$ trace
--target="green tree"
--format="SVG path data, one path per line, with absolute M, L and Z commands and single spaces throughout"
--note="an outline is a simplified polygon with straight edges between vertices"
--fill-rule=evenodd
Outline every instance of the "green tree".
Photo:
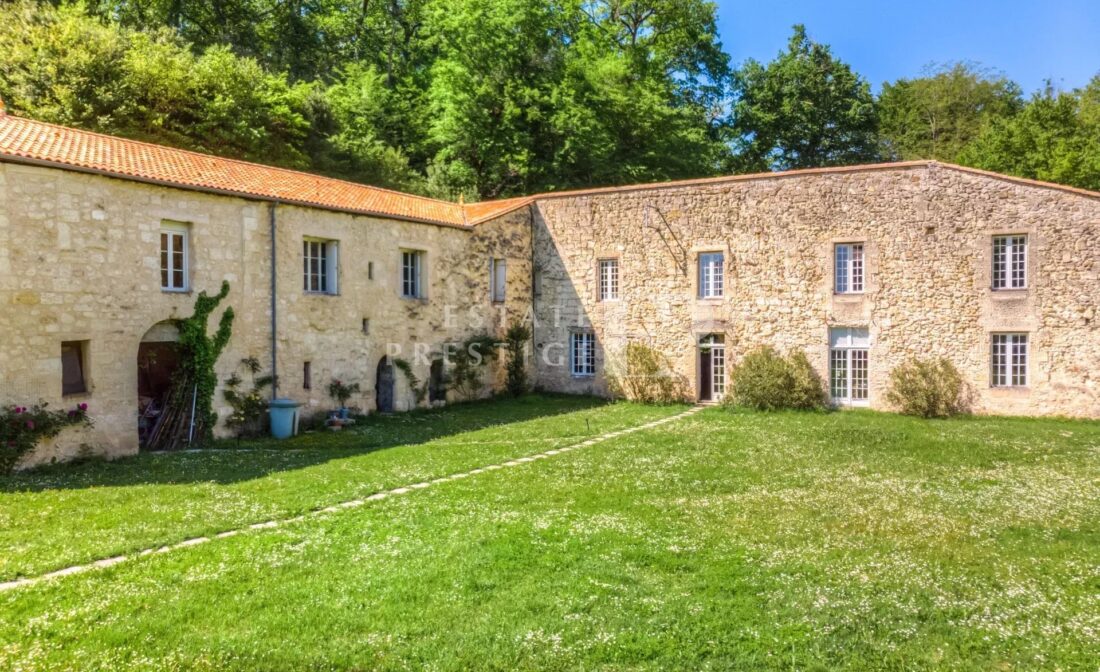
M 211 47 L 198 56 L 169 31 L 137 32 L 87 16 L 79 7 L 54 8 L 29 1 L 0 5 L 0 24 L 7 26 L 0 34 L 0 93 L 13 112 L 37 119 L 226 156 L 296 167 L 308 167 L 309 161 L 303 150 L 308 131 L 305 109 L 310 87 L 304 84 L 291 87 L 283 77 L 267 73 L 255 60 L 237 57 L 227 47 Z
M 728 160 L 729 149 L 723 138 L 722 113 L 729 80 L 728 60 L 718 39 L 713 4 L 702 2 L 633 1 L 583 2 L 577 12 L 561 82 L 555 87 L 553 99 L 554 158 L 549 187 L 653 181 L 715 174 Z
M 979 134 L 984 124 L 994 119 L 1011 117 L 1023 107 L 1022 93 L 1018 85 L 1005 77 L 980 70 L 970 64 L 957 63 L 927 72 L 924 76 L 884 84 L 878 102 L 878 109 L 883 155 L 900 160 L 933 159 L 956 162 L 963 148 Z
M 422 188 L 421 180 L 409 164 L 409 159 L 400 148 L 387 143 L 388 122 L 399 102 L 397 93 L 386 85 L 386 75 L 378 71 L 376 67 L 352 64 L 343 72 L 342 80 L 326 89 L 323 104 L 324 110 L 330 117 L 324 141 L 327 147 L 315 151 L 314 159 L 318 168 L 348 179 L 379 186 L 415 191 Z
M 434 191 L 441 195 L 489 198 L 530 190 L 545 179 L 545 163 L 538 160 L 550 152 L 548 126 L 552 88 L 559 75 L 565 44 L 560 7 L 537 0 L 503 0 L 489 3 L 478 0 L 456 0 L 431 4 L 428 14 L 432 44 L 439 54 L 432 66 L 429 93 L 429 140 L 434 149 L 430 177 Z
M 788 169 L 855 164 L 875 160 L 878 156 L 877 122 L 873 98 L 868 83 L 845 63 L 835 58 L 828 46 L 812 41 L 802 25 L 796 25 L 787 50 L 766 66 L 750 58 L 734 75 L 734 92 L 736 99 L 733 116 L 733 125 L 739 150 L 737 165 L 743 170 Z
M 976 139 L 960 155 L 960 163 L 988 170 L 1100 191 L 1100 76 L 1096 76 L 1084 89 L 1067 92 L 1056 92 L 1050 86 L 1030 99 L 1018 115 L 991 120 Z

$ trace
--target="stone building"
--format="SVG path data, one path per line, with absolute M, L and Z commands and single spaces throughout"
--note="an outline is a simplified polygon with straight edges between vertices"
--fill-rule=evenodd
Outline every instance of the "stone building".
M 551 194 L 479 204 L 448 203 L 320 177 L 95 134 L 0 114 L 0 404 L 90 404 L 96 427 L 85 432 L 69 431 L 27 461 L 68 458 L 86 446 L 112 457 L 138 450 L 139 409 L 162 390 L 172 371 L 173 318 L 189 316 L 197 292 L 228 282 L 236 319 L 232 338 L 218 365 L 219 381 L 228 378 L 248 356 L 279 375 L 279 392 L 320 411 L 332 407 L 325 388 L 335 378 L 362 386 L 351 404 L 367 410 L 405 410 L 419 397 L 393 363 L 402 359 L 437 398 L 449 347 L 479 333 L 497 337 L 515 320 L 534 320 L 530 368 L 535 385 L 556 392 L 607 394 L 607 369 L 629 341 L 644 343 L 664 354 L 689 397 L 720 399 L 731 365 L 759 344 L 805 351 L 828 384 L 835 403 L 888 409 L 883 392 L 891 368 L 913 356 L 944 355 L 964 372 L 979 412 L 1100 417 L 1100 194 L 929 162 L 917 162 L 722 178 Z M 214 403 L 222 419 L 230 412 L 218 391 Z M 485 376 L 499 378 L 499 366 L 490 364 Z

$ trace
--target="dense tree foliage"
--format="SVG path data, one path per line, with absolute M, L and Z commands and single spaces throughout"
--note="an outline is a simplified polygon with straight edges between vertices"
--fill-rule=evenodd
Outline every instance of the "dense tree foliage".
M 491 198 L 553 189 L 706 176 L 725 172 L 852 164 L 887 158 L 935 158 L 1097 189 L 1100 84 L 1075 92 L 1044 92 L 1025 102 L 1017 84 L 963 64 L 886 84 L 877 102 L 864 79 L 796 25 L 789 48 L 768 64 L 751 61 L 733 69 L 718 37 L 714 3 L 704 0 L 82 0 L 18 0 L 0 5 L 0 95 L 15 114 L 226 156 L 248 159 L 441 197 Z
M 990 120 L 976 139 L 961 152 L 959 159 L 961 163 L 1004 173 L 1100 190 L 1100 76 L 1096 76 L 1085 89 L 1069 92 L 1056 92 L 1049 88 L 1033 96 L 1018 114 Z
M 734 123 L 741 145 L 738 164 L 746 170 L 787 169 L 842 165 L 871 161 L 878 157 L 877 116 L 869 84 L 846 64 L 834 58 L 828 46 L 813 41 L 807 36 L 804 26 L 798 25 L 785 52 L 766 66 L 750 59 L 735 75 L 735 90 L 738 98 L 734 112 Z
M 917 159 L 934 159 L 956 162 L 964 148 L 981 132 L 983 125 L 992 120 L 1012 116 L 1022 107 L 1022 93 L 1018 85 L 1002 76 L 985 72 L 969 64 L 957 63 L 930 71 L 924 76 L 884 84 L 879 99 L 879 113 L 883 145 L 882 150 L 886 157 L 904 160 Z

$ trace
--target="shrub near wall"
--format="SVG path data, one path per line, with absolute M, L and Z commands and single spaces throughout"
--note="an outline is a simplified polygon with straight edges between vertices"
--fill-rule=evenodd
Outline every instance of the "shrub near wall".
M 823 383 L 802 351 L 794 351 L 785 358 L 771 347 L 762 347 L 751 352 L 732 370 L 724 401 L 725 405 L 766 411 L 787 409 L 812 410 L 824 408 L 827 399 Z
M 610 361 L 607 377 L 609 388 L 613 396 L 642 403 L 656 403 L 665 404 L 683 401 L 687 397 L 685 381 L 673 371 L 667 357 L 662 353 L 642 343 L 631 342 L 627 344 L 620 356 Z
M 928 418 L 947 417 L 966 412 L 968 405 L 966 387 L 961 375 L 952 362 L 944 357 L 932 360 L 912 359 L 896 367 L 891 373 L 887 400 L 905 414 Z

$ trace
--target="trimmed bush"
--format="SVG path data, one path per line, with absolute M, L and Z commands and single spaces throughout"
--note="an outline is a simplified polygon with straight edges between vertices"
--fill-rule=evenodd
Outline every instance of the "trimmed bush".
M 609 388 L 613 396 L 631 401 L 654 404 L 666 404 L 679 402 L 686 399 L 686 384 L 682 377 L 674 373 L 667 357 L 657 350 L 642 343 L 628 342 L 620 356 L 609 362 L 607 377 Z
M 822 381 L 802 351 L 794 351 L 786 358 L 770 347 L 761 347 L 747 354 L 732 371 L 724 403 L 729 406 L 743 407 L 765 411 L 787 409 L 810 410 L 825 408 L 826 394 Z
M 901 413 L 927 418 L 948 417 L 968 411 L 968 402 L 965 384 L 960 373 L 950 360 L 942 358 L 928 360 L 912 359 L 896 367 L 891 373 L 890 387 L 886 395 L 889 402 L 898 408 Z

